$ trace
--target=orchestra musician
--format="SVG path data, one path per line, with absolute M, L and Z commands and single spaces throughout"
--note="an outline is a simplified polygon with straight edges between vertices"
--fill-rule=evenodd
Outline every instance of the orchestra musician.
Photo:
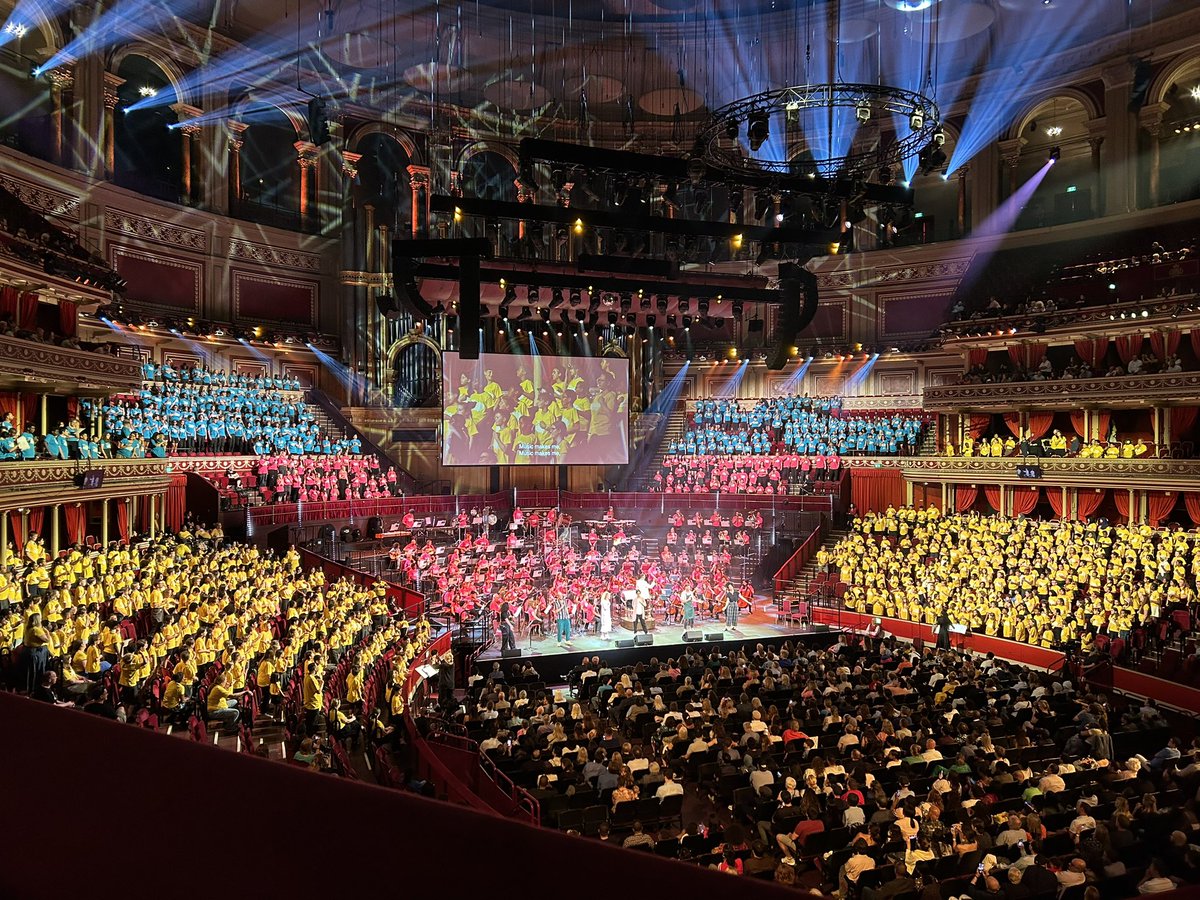
M 394 542 L 388 552 L 389 560 L 389 568 L 394 571 L 400 570 L 400 562 L 402 555 L 402 551 L 398 542 Z
M 405 529 L 411 530 L 416 524 L 415 510 L 410 509 L 403 517 L 403 525 Z

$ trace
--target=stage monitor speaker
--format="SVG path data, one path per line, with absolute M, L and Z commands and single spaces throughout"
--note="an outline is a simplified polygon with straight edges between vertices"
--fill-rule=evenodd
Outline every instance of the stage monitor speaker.
M 615 643 L 616 647 L 620 649 L 627 649 L 635 647 L 635 639 L 618 639 Z
M 634 642 L 636 646 L 648 646 L 653 644 L 653 636 L 648 634 L 635 635 Z
M 684 642 L 698 642 L 702 641 L 704 636 L 702 631 L 684 631 L 682 638 Z
M 367 523 L 366 532 L 368 539 L 374 539 L 375 536 L 383 532 L 382 520 L 378 517 L 370 517 Z
M 813 627 L 814 632 L 821 633 L 828 633 L 830 630 L 830 625 L 823 623 L 816 623 Z
M 774 348 L 767 361 L 767 369 L 782 370 L 792 357 L 791 348 L 796 344 L 799 334 L 810 325 L 817 312 L 819 298 L 816 276 L 799 264 L 780 264 L 779 269 L 780 284 L 779 289 L 783 301 L 780 305 Z
M 321 540 L 327 543 L 331 543 L 336 539 L 337 531 L 333 525 L 329 524 L 321 525 Z
M 507 649 L 502 649 L 501 654 L 503 658 L 520 658 L 522 655 L 522 650 L 519 648 L 511 648 Z
M 712 642 L 721 641 L 724 636 L 723 632 L 704 633 L 704 640 L 707 642 Z

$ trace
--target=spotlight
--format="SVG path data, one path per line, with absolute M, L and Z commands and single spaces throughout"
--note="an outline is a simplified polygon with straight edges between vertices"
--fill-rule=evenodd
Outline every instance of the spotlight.
M 618 313 L 614 311 L 607 312 L 607 320 L 609 325 L 616 325 L 618 320 Z
M 732 314 L 733 318 L 739 320 L 743 317 L 744 311 L 744 303 L 741 301 L 734 301 L 732 304 Z
M 144 85 L 138 88 L 139 95 L 144 98 L 152 98 L 157 96 L 158 90 L 150 86 Z
M 656 297 L 656 308 L 659 313 L 664 314 L 667 312 L 668 306 L 668 296 L 665 294 L 658 294 Z
M 863 100 L 856 105 L 855 112 L 857 120 L 861 123 L 865 123 L 870 120 L 872 113 L 871 106 Z
M 766 111 L 760 110 L 751 114 L 748 119 L 748 128 L 747 132 L 750 149 L 757 152 L 770 135 L 769 117 Z
M 678 300 L 678 311 L 681 313 L 686 313 L 690 311 L 690 299 L 685 296 L 681 296 Z
M 571 289 L 569 296 L 570 304 L 573 306 L 578 306 L 582 304 L 581 293 L 578 289 Z
M 559 287 L 552 290 L 552 298 L 549 305 L 549 308 L 554 309 L 563 305 L 564 301 L 564 296 L 562 291 Z
M 25 36 L 28 32 L 29 28 L 25 24 L 11 21 L 4 25 L 3 33 L 19 39 Z
M 699 313 L 702 317 L 708 315 L 710 307 L 710 302 L 708 298 L 700 298 L 698 301 L 698 309 Z
M 682 324 L 685 331 L 689 331 L 692 323 L 692 317 L 689 315 L 682 315 Z
M 920 131 L 923 127 L 925 119 L 924 112 L 920 107 L 915 107 L 910 115 L 910 127 L 912 131 Z
M 652 313 L 646 316 L 646 323 L 647 327 L 652 328 L 656 327 L 657 321 L 657 316 Z
M 532 286 L 527 289 L 527 303 L 530 307 L 539 302 L 539 290 L 537 286 Z
M 1061 148 L 1056 145 L 1050 149 L 1048 156 L 1050 162 L 1053 163 L 1057 162 L 1061 156 Z
M 687 172 L 689 179 L 693 185 L 697 185 L 703 180 L 706 173 L 706 166 L 703 160 L 699 157 L 693 157 L 688 161 L 687 168 Z
M 726 123 L 725 131 L 728 138 L 732 140 L 736 140 L 740 129 L 740 122 L 735 118 L 731 118 Z
M 943 146 L 946 140 L 944 131 L 939 127 L 934 133 L 931 141 L 939 147 Z

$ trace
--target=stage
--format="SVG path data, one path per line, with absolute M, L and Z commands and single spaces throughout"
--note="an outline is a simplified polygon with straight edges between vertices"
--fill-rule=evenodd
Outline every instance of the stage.
M 547 684 L 565 681 L 566 674 L 585 657 L 599 655 L 613 665 L 627 665 L 657 657 L 662 661 L 680 654 L 687 646 L 710 654 L 715 648 L 723 652 L 760 643 L 779 645 L 785 640 L 812 646 L 832 643 L 842 629 L 825 627 L 821 631 L 787 622 L 778 622 L 773 610 L 740 617 L 737 631 L 725 629 L 723 620 L 698 620 L 694 630 L 709 636 L 720 634 L 720 640 L 684 643 L 682 625 L 659 623 L 650 633 L 653 644 L 630 647 L 618 647 L 617 642 L 633 641 L 635 635 L 615 622 L 610 640 L 604 640 L 595 632 L 573 632 L 570 643 L 558 644 L 552 631 L 547 637 L 520 635 L 516 645 L 522 655 L 502 658 L 498 639 L 476 662 L 475 671 L 486 674 L 498 660 L 506 671 L 518 660 L 530 660 Z

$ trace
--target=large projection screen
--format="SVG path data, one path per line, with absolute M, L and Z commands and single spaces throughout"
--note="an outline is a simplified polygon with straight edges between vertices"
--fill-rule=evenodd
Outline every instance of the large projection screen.
M 443 401 L 442 462 L 448 466 L 503 465 L 600 465 L 628 463 L 628 441 L 629 363 L 625 359 L 484 354 L 477 360 L 462 360 L 457 353 L 444 353 L 443 358 Z

